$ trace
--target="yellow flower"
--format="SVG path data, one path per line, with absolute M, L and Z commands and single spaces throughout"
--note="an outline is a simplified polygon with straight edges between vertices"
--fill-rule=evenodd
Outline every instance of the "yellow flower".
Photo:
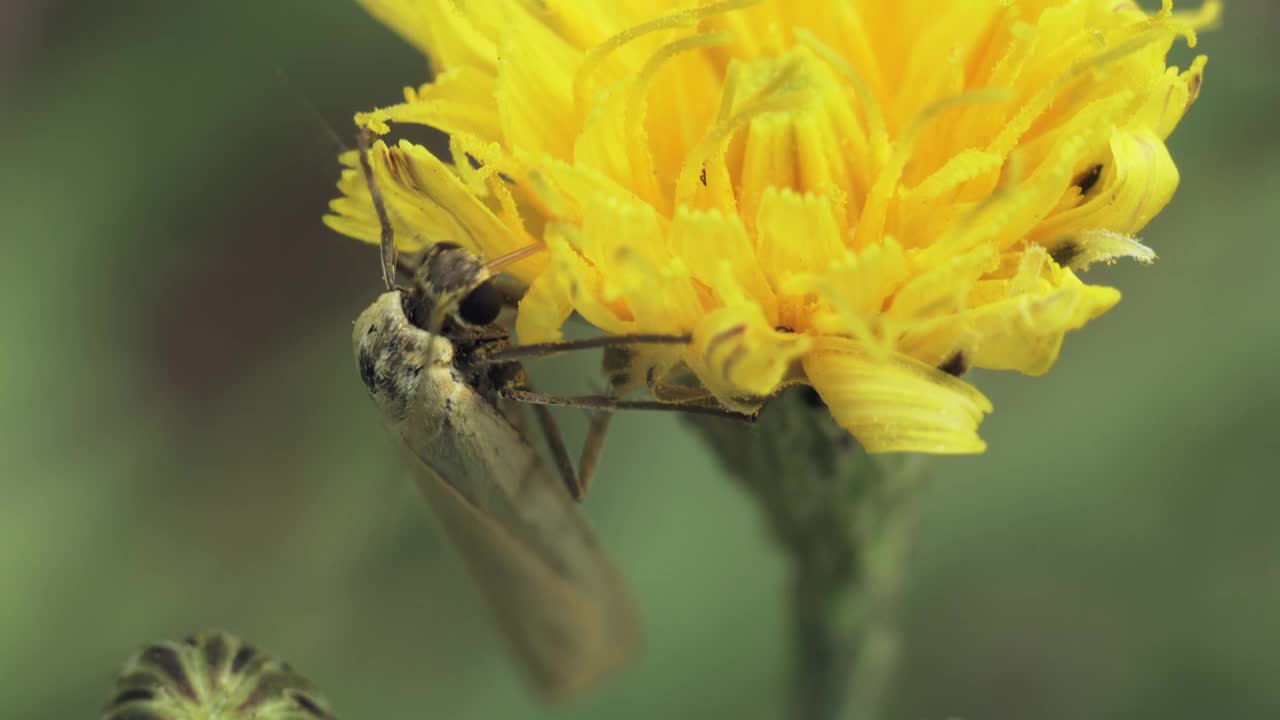
M 1145 11 L 1129 0 L 727 0 L 362 0 L 369 10 L 429 56 L 436 79 L 406 93 L 402 104 L 357 115 L 357 123 L 386 134 L 390 123 L 423 123 L 448 133 L 454 162 L 442 162 L 414 143 L 376 144 L 373 159 L 403 251 L 452 240 L 490 259 L 536 242 L 547 248 L 509 269 L 530 285 L 517 313 L 521 342 L 551 341 L 574 310 L 606 332 L 691 333 L 690 346 L 643 351 L 636 371 L 663 392 L 666 375 L 686 366 L 722 403 L 749 410 L 788 383 L 812 384 L 840 423 L 870 451 L 981 452 L 977 424 L 991 407 L 984 395 L 954 376 L 969 366 L 1043 374 L 1055 361 L 1065 333 L 1104 313 L 1120 299 L 1117 290 L 1083 283 L 1077 273 L 1094 261 L 1155 258 L 1134 236 L 1170 199 L 1179 177 L 1163 142 L 1197 95 L 1206 58 L 1181 71 L 1165 64 L 1172 43 L 1217 20 L 1219 4 L 1208 0 L 1196 12 Z M 343 233 L 374 243 L 378 226 L 353 154 L 327 224 Z

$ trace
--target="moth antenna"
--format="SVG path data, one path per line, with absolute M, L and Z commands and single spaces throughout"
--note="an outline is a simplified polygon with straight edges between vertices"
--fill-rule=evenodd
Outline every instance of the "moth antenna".
M 370 158 L 370 148 L 373 132 L 367 128 L 361 128 L 357 135 L 360 163 L 381 228 L 380 245 L 383 278 L 387 291 L 396 290 L 396 250 L 394 242 L 394 232 L 385 202 L 373 173 Z
M 282 88 L 291 94 L 294 100 L 310 118 L 314 126 L 323 133 L 338 151 L 344 152 L 351 150 L 341 138 L 331 122 L 327 119 L 319 109 L 291 80 L 288 74 L 280 64 L 273 63 L 276 78 Z

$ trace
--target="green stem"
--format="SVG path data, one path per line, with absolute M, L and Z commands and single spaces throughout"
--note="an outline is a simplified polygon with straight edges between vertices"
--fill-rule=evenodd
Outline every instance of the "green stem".
M 801 720 L 870 719 L 876 717 L 890 684 L 898 653 L 896 604 L 913 522 L 911 495 L 921 470 L 919 458 L 908 456 L 870 456 L 835 422 L 810 391 L 790 391 L 773 400 L 756 425 L 748 427 L 711 418 L 688 417 L 724 463 L 759 504 L 791 565 L 790 626 L 793 656 L 789 717 Z

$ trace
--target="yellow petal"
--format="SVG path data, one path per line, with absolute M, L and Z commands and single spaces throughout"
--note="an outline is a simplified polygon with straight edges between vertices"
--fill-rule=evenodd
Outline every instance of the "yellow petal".
M 516 334 L 522 344 L 528 344 L 559 341 L 563 339 L 561 328 L 573 311 L 573 298 L 554 273 L 541 273 L 529 286 L 519 303 L 516 321 Z
M 982 339 L 972 350 L 972 363 L 975 367 L 1016 370 L 1029 375 L 1046 373 L 1058 356 L 1065 333 L 1077 329 L 1113 307 L 1120 299 L 1120 293 L 1113 288 L 1084 285 L 1067 269 L 1051 264 L 1046 252 L 1037 246 L 1029 246 L 1022 256 L 1017 273 L 1009 280 L 991 280 L 975 291 L 989 295 L 988 299 L 957 318 L 956 324 L 971 327 Z M 993 298 L 1002 293 L 1003 299 Z
M 987 447 L 976 432 L 983 415 L 992 409 L 988 400 L 971 386 L 941 371 L 904 356 L 898 356 L 888 362 L 866 355 L 854 343 L 836 338 L 823 338 L 803 359 L 804 373 L 840 425 L 851 432 L 868 452 L 980 453 Z
M 773 393 L 791 370 L 794 363 L 809 350 L 812 340 L 808 336 L 774 328 L 768 322 L 758 305 L 750 301 L 736 285 L 726 263 L 717 290 L 725 305 L 701 317 L 693 332 L 693 341 L 685 359 L 708 390 L 729 407 L 748 412 L 757 409 L 761 401 Z
M 471 66 L 463 65 L 446 71 L 419 89 L 405 88 L 405 102 L 356 116 L 357 125 L 368 126 L 377 133 L 384 134 L 390 131 L 389 123 L 411 123 L 429 126 L 451 134 L 466 134 L 486 142 L 500 141 L 502 137 L 500 119 L 492 101 L 496 86 L 496 78 Z
M 486 36 L 483 26 L 477 26 L 474 16 L 459 9 L 452 0 L 415 0 L 409 3 L 402 0 L 358 0 L 367 10 L 431 58 L 434 66 L 440 69 L 461 65 L 468 65 L 493 69 L 497 53 L 492 40 Z
M 462 182 L 452 169 L 421 146 L 404 141 L 391 149 L 379 140 L 371 147 L 370 164 L 385 202 L 394 229 L 397 248 L 407 252 L 420 251 L 428 245 L 441 242 L 455 243 L 483 257 L 495 258 L 535 242 L 513 218 L 503 220 Z M 342 159 L 347 168 L 338 185 L 345 195 L 331 203 L 332 213 L 324 218 L 326 224 L 338 231 L 372 243 L 380 242 L 380 226 L 355 153 L 348 153 Z M 541 268 L 546 260 L 534 257 L 511 268 L 512 272 L 527 280 Z
M 982 367 L 1044 373 L 1057 358 L 1064 336 L 1114 306 L 1119 291 L 1084 284 L 1075 272 L 1125 256 L 1147 263 L 1155 256 L 1135 235 L 1166 205 L 1179 181 L 1164 141 L 1197 96 L 1206 60 L 1197 57 L 1184 72 L 1166 60 L 1179 39 L 1195 48 L 1196 31 L 1216 22 L 1221 2 L 1208 0 L 1188 11 L 1167 0 L 1151 11 L 1134 0 L 832 0 L 361 0 L 430 57 L 437 77 L 405 95 L 403 103 L 360 115 L 357 121 L 383 133 L 394 123 L 421 123 L 448 132 L 454 166 L 399 148 L 373 160 L 387 192 L 401 247 L 451 239 L 490 257 L 536 242 L 547 249 L 513 269 L 532 284 L 520 307 L 516 325 L 523 341 L 557 338 L 561 322 L 575 312 L 607 333 L 649 332 L 693 335 L 690 347 L 638 349 L 628 380 L 646 381 L 665 398 L 664 375 L 683 361 L 703 388 L 734 408 L 753 409 L 783 386 L 804 380 L 800 358 L 842 422 L 873 448 L 972 453 L 982 447 L 975 428 L 987 405 L 971 388 L 932 368 Z M 366 241 L 378 237 L 363 181 L 349 155 L 329 225 Z

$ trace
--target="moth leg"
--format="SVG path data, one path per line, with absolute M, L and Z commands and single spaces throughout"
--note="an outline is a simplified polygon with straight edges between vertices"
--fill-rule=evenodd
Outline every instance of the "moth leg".
M 558 425 L 550 413 L 547 404 L 536 404 L 532 406 L 534 414 L 557 469 L 562 478 L 571 497 L 576 501 L 581 501 L 585 493 L 586 485 L 575 472 Z
M 647 410 L 709 415 L 751 423 L 758 419 L 758 413 L 742 413 L 721 406 L 698 403 L 681 403 L 681 404 L 639 400 L 634 401 L 620 400 L 606 395 L 560 396 L 549 395 L 521 389 L 508 387 L 498 390 L 503 397 L 535 405 L 550 405 L 592 410 Z
M 539 357 L 562 352 L 600 348 L 607 348 L 645 344 L 686 345 L 692 341 L 690 335 L 656 334 L 622 334 L 578 340 L 515 345 L 495 351 L 475 360 L 478 365 L 499 363 L 525 357 Z
M 370 158 L 370 146 L 373 132 L 367 128 L 361 128 L 357 135 L 360 163 L 381 229 L 380 246 L 384 284 L 389 291 L 398 289 L 396 279 L 397 258 L 394 237 L 394 231 L 385 202 L 373 173 Z
M 512 425 L 520 436 L 528 440 L 531 436 L 526 411 L 532 409 L 557 471 L 570 495 L 574 499 L 580 501 L 585 494 L 586 483 L 579 480 L 579 474 L 575 472 L 569 458 L 569 454 L 557 423 L 546 406 L 534 405 L 500 397 L 496 404 L 502 414 Z
M 592 414 L 587 436 L 578 462 L 578 477 L 584 497 L 594 476 L 613 414 L 613 410 L 608 410 L 600 410 Z

